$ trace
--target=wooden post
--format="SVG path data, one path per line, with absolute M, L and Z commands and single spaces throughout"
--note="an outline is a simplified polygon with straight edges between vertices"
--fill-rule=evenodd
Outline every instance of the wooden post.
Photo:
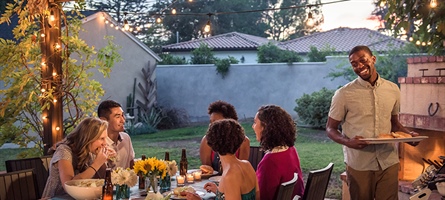
M 42 110 L 43 126 L 43 132 L 44 154 L 47 155 L 49 150 L 52 146 L 63 138 L 63 126 L 62 89 L 62 65 L 61 52 L 63 48 L 60 38 L 61 32 L 60 12 L 61 12 L 60 6 L 54 3 L 49 3 L 50 16 L 47 17 L 43 16 L 41 27 L 41 33 L 42 41 L 41 45 L 42 57 L 42 67 L 41 71 L 42 83 L 41 87 L 46 91 L 52 91 L 53 99 L 47 101 L 50 104 L 49 109 Z M 47 102 L 41 102 L 44 104 Z

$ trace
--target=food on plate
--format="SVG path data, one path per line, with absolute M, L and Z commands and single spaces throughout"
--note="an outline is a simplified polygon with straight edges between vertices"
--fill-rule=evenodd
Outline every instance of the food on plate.
M 90 179 L 86 180 L 82 180 L 78 182 L 77 181 L 74 185 L 76 186 L 83 187 L 102 187 L 104 184 L 104 179 Z
M 189 186 L 185 186 L 183 187 L 178 187 L 173 190 L 173 192 L 176 196 L 180 197 L 184 197 L 186 196 L 186 192 L 194 193 L 196 192 L 194 188 Z
M 378 135 L 377 138 L 382 139 L 391 139 L 395 137 L 391 134 L 387 133 L 382 133 Z
M 208 165 L 202 165 L 201 164 L 200 169 L 202 172 L 202 174 L 213 174 L 213 170 L 214 171 L 212 167 Z
M 394 138 L 410 138 L 413 136 L 407 133 L 398 131 L 399 132 L 393 132 L 391 133 Z

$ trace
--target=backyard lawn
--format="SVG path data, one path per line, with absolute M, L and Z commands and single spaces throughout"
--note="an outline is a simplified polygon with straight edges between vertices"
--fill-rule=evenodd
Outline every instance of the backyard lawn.
M 305 128 L 298 128 L 298 134 L 295 147 L 296 146 L 299 154 L 305 181 L 310 170 L 320 169 L 326 167 L 330 161 L 334 163 L 334 168 L 326 197 L 334 199 L 341 199 L 341 184 L 340 175 L 344 170 L 343 155 L 341 145 L 333 142 L 326 136 L 324 130 L 317 130 Z M 199 154 L 199 147 L 200 141 L 208 126 L 203 125 L 177 129 L 161 131 L 157 133 L 145 135 L 131 135 L 137 159 L 143 154 L 150 157 L 164 158 L 164 152 L 170 152 L 170 159 L 179 161 L 181 154 L 181 149 L 184 148 L 187 150 L 187 156 L 189 164 L 189 169 L 200 167 Z M 10 159 L 15 159 L 15 157 L 20 151 L 20 149 L 0 149 L 0 171 L 5 170 L 4 161 Z M 251 122 L 242 123 L 247 135 L 250 139 L 252 146 L 258 146 L 259 144 L 251 127 Z

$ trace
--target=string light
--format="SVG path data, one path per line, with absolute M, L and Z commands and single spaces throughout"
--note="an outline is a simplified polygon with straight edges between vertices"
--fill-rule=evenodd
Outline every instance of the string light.
M 210 17 L 209 18 L 204 28 L 204 32 L 207 33 L 209 33 L 211 29 L 211 24 L 210 19 L 212 15 L 211 13 L 206 14 Z
M 42 32 L 40 36 L 43 38 L 45 37 L 45 34 L 43 33 Z
M 306 21 L 306 25 L 308 28 L 312 28 L 313 27 L 315 23 L 312 16 L 312 12 L 309 12 L 308 15 L 308 17 Z
M 123 29 L 127 31 L 131 28 L 130 27 L 127 20 L 125 18 L 124 23 L 124 28 Z
M 55 72 L 52 73 L 53 76 L 57 76 L 57 73 Z
M 416 42 L 416 45 L 420 45 L 421 43 L 418 39 Z
M 53 99 L 53 102 L 56 103 L 57 101 L 57 99 Z
M 49 20 L 52 22 L 56 21 L 55 20 L 54 11 L 51 11 L 50 14 Z
M 44 87 L 43 89 L 42 87 L 41 92 L 45 92 L 46 91 Z
M 174 16 L 177 12 L 175 8 L 173 8 L 171 12 Z
M 156 20 L 156 21 L 158 24 L 162 22 L 162 20 L 160 16 L 158 16 Z
M 57 127 L 55 128 L 57 132 L 58 131 L 60 130 L 60 127 Z
M 61 47 L 58 42 L 57 44 L 56 42 L 55 47 L 57 49 L 59 49 Z
M 431 0 L 430 3 L 430 7 L 432 8 L 436 8 L 437 6 L 437 0 Z
M 387 0 L 381 0 L 380 4 L 378 5 L 381 7 L 385 7 L 386 1 Z

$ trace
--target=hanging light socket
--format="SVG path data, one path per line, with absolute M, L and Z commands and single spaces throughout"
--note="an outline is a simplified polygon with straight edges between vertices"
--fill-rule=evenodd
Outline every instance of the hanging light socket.
M 210 17 L 209 18 L 204 28 L 204 32 L 206 33 L 210 33 L 211 29 L 211 24 L 210 19 L 213 14 L 211 13 L 206 14 Z
M 312 28 L 313 27 L 315 23 L 313 19 L 312 12 L 309 12 L 308 15 L 308 17 L 306 21 L 306 25 L 308 28 Z

